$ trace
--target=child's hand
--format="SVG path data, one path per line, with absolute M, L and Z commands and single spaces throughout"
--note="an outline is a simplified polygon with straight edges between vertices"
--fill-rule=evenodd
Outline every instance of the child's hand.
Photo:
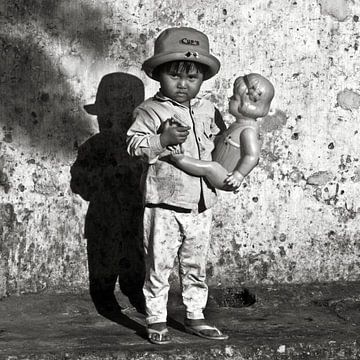
M 190 127 L 188 126 L 180 126 L 175 122 L 171 119 L 168 119 L 163 125 L 162 132 L 160 136 L 160 140 L 161 144 L 163 147 L 167 147 L 172 145 L 176 145 L 184 143 L 187 138 L 189 134 Z
M 224 182 L 225 182 L 225 185 L 229 186 L 234 193 L 236 193 L 240 190 L 238 190 L 244 178 L 244 176 L 238 171 L 234 170 L 234 171 L 228 174 L 227 177 Z

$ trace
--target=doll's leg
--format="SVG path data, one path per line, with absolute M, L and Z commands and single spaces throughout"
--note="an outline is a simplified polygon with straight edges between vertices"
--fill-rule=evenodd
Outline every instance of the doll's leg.
M 206 177 L 213 186 L 218 189 L 223 190 L 227 190 L 224 182 L 227 176 L 228 172 L 223 166 L 218 163 L 214 161 L 210 161 L 200 160 L 181 154 L 172 154 L 171 158 L 173 162 L 177 167 L 186 172 L 192 175 L 197 176 L 202 176 Z

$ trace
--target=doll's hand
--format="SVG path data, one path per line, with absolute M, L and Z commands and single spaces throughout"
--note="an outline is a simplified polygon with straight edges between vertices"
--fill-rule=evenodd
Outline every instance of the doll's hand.
M 236 171 L 230 172 L 227 176 L 227 177 L 224 182 L 225 182 L 225 185 L 229 186 L 234 193 L 237 193 L 239 190 L 239 188 L 244 178 L 244 177 L 240 172 L 235 170 Z
M 190 127 L 188 126 L 180 126 L 175 122 L 172 121 L 172 119 L 168 119 L 163 125 L 162 130 L 160 137 L 161 146 L 166 147 L 173 145 L 176 145 L 184 143 L 187 138 L 189 134 Z

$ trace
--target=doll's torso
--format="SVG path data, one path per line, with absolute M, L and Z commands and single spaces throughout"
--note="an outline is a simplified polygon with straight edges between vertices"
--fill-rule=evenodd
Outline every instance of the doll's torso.
M 229 127 L 216 141 L 216 146 L 212 154 L 212 159 L 222 165 L 226 169 L 230 172 L 234 170 L 241 156 L 241 149 L 240 138 L 241 132 L 245 129 L 250 128 L 255 130 L 258 135 L 259 131 L 258 123 L 254 120 L 242 120 L 232 123 Z

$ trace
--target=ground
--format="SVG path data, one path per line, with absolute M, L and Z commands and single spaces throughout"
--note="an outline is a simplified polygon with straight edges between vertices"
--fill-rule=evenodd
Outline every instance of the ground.
M 14 360 L 21 359 L 157 359 L 233 359 L 237 360 L 280 359 L 360 359 L 360 283 L 347 283 L 345 284 L 325 284 L 254 288 L 249 293 L 256 296 L 256 302 L 247 307 L 253 298 L 243 289 L 211 289 L 206 315 L 209 321 L 231 336 L 229 340 L 216 342 L 207 340 L 185 333 L 182 326 L 183 310 L 179 303 L 179 295 L 172 295 L 169 302 L 169 329 L 173 337 L 173 343 L 165 346 L 152 345 L 146 340 L 144 326 L 144 316 L 136 311 L 123 295 L 117 294 L 118 301 L 122 308 L 122 312 L 107 314 L 105 318 L 97 313 L 88 293 L 74 294 L 35 294 L 4 298 L 0 302 L 0 359 Z

